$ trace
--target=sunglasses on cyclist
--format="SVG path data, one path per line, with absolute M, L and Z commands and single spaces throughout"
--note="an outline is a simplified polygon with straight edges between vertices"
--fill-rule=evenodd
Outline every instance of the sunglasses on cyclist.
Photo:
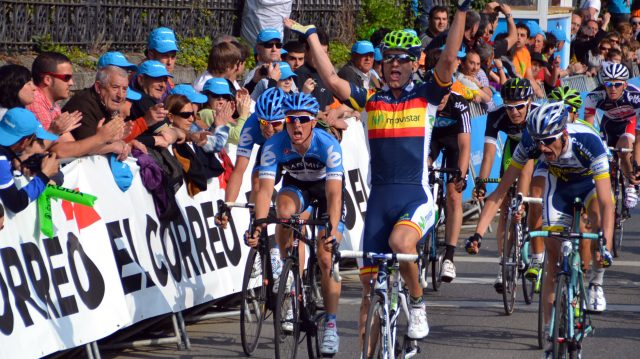
M 270 43 L 266 43 L 262 44 L 263 47 L 271 49 L 272 48 L 275 46 L 277 49 L 281 49 L 283 46 L 283 44 L 279 42 L 268 42 Z
M 275 128 L 278 127 L 282 126 L 285 121 L 284 119 L 279 120 L 275 120 L 269 121 L 263 119 L 259 119 L 259 123 L 264 126 L 266 127 L 270 125 Z
M 285 117 L 286 123 L 295 123 L 296 121 L 300 123 L 300 124 L 304 124 L 309 122 L 315 119 L 313 116 L 305 115 L 294 116 L 292 115 L 293 116 L 289 116 Z
M 513 104 L 514 105 L 505 104 L 506 109 L 507 111 L 512 110 L 516 110 L 518 111 L 523 109 L 527 104 L 527 102 L 521 102 L 523 103 Z
M 382 60 L 386 63 L 391 63 L 395 60 L 396 60 L 401 64 L 405 64 L 412 61 L 415 61 L 416 59 L 415 57 L 408 54 L 393 54 L 389 55 L 385 55 Z
M 178 116 L 185 119 L 189 118 L 196 115 L 195 114 L 192 110 L 191 112 L 183 112 L 173 113 L 173 115 Z
M 546 147 L 548 147 L 552 144 L 559 138 L 562 136 L 562 132 L 558 134 L 553 136 L 537 139 L 538 144 L 543 145 Z
M 71 74 L 60 74 L 48 72 L 45 72 L 44 75 L 48 75 L 60 80 L 65 81 L 63 82 L 68 82 L 72 79 L 73 75 Z
M 605 87 L 609 88 L 616 87 L 614 88 L 619 88 L 623 86 L 624 84 L 624 82 L 606 82 L 604 83 Z

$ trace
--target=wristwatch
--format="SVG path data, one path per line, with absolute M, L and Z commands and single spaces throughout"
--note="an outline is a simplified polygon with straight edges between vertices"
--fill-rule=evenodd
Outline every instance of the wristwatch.
M 512 16 L 512 14 L 510 13 L 506 14 L 504 14 L 505 18 L 511 18 Z

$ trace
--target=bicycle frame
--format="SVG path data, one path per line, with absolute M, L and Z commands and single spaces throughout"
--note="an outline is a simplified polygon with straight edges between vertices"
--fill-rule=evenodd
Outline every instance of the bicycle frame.
M 581 239 L 598 240 L 599 248 L 602 254 L 604 246 L 602 233 L 597 234 L 589 233 L 580 233 L 580 216 L 583 205 L 579 198 L 576 198 L 574 202 L 574 215 L 571 232 L 535 231 L 530 233 L 531 237 L 548 237 L 562 240 L 561 247 L 561 258 L 556 276 L 556 287 L 563 285 L 560 281 L 566 278 L 567 282 L 567 293 L 566 298 L 567 302 L 566 315 L 568 319 L 567 332 L 558 334 L 564 336 L 558 339 L 559 343 L 563 343 L 568 340 L 571 343 L 578 344 L 590 333 L 594 330 L 589 316 L 584 310 L 586 307 L 586 303 L 576 303 L 580 298 L 577 293 L 582 293 L 582 298 L 585 299 L 585 292 L 579 247 Z M 554 333 L 555 326 L 560 324 L 555 322 L 556 311 L 555 306 L 552 309 L 549 333 Z M 576 323 L 576 318 L 581 318 L 580 322 Z M 555 302 L 562 299 L 555 298 Z

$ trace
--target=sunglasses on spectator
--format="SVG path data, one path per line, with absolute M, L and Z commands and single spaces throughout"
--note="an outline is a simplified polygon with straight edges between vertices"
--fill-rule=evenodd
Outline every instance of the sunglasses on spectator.
M 281 49 L 283 45 L 282 43 L 278 42 L 268 42 L 270 43 L 266 43 L 262 44 L 262 46 L 269 49 L 274 47 L 274 45 L 277 49 Z
M 292 115 L 293 116 L 289 116 L 285 117 L 286 123 L 295 123 L 296 121 L 300 123 L 300 124 L 304 124 L 309 122 L 315 119 L 313 116 L 305 115 L 294 116 Z
M 386 63 L 391 63 L 395 60 L 396 60 L 401 64 L 405 64 L 412 61 L 415 61 L 416 59 L 415 57 L 408 54 L 393 54 L 389 55 L 385 55 L 382 60 Z
M 636 26 L 640 25 L 640 21 L 632 21 L 631 24 L 632 26 Z
M 624 82 L 606 82 L 604 83 L 605 87 L 610 88 L 614 87 L 617 88 L 622 87 L 624 84 Z
M 192 110 L 191 112 L 184 112 L 172 113 L 176 116 L 178 116 L 185 119 L 189 118 L 196 115 L 195 114 Z
M 285 121 L 284 119 L 279 120 L 275 120 L 269 121 L 263 119 L 259 119 L 259 123 L 264 126 L 266 127 L 270 125 L 275 128 L 278 127 L 282 126 Z
M 527 102 L 524 102 L 520 103 L 511 105 L 505 104 L 506 109 L 509 110 L 516 110 L 518 111 L 523 109 L 527 104 Z
M 65 81 L 63 82 L 68 82 L 72 79 L 73 75 L 71 74 L 60 74 L 48 72 L 45 72 L 44 75 L 48 75 L 60 80 Z
M 535 140 L 537 141 L 539 145 L 545 145 L 543 146 L 548 147 L 552 144 L 559 138 L 562 136 L 562 132 L 558 134 L 553 136 L 542 138 Z
M 612 48 L 608 47 L 600 47 L 600 50 L 603 51 L 608 51 Z
M 609 39 L 610 42 L 616 44 L 618 44 L 620 42 L 619 39 Z

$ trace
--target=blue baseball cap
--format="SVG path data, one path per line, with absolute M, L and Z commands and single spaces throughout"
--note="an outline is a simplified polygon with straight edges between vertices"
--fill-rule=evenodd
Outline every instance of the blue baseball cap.
M 280 43 L 282 40 L 282 36 L 280 32 L 276 29 L 270 28 L 265 28 L 267 29 L 262 29 L 259 33 L 257 39 L 257 43 L 260 44 L 264 44 L 269 42 L 273 40 L 278 40 Z
M 126 95 L 126 99 L 130 101 L 137 101 L 141 99 L 142 97 L 142 95 L 138 92 L 128 87 L 127 90 Z
M 556 27 L 550 32 L 556 37 L 557 41 L 568 41 L 567 36 L 565 30 L 560 27 Z
M 287 62 L 279 62 L 279 66 L 281 73 L 281 75 L 280 80 L 284 80 L 293 77 L 297 77 L 297 76 L 292 70 L 290 66 Z
M 202 104 L 208 102 L 207 96 L 200 93 L 195 90 L 191 85 L 187 84 L 179 84 L 174 87 L 170 92 L 171 95 L 183 95 L 188 98 L 190 102 L 198 104 Z
M 141 64 L 138 68 L 137 75 L 144 75 L 155 78 L 162 77 L 173 77 L 167 70 L 165 66 L 161 62 L 154 60 L 147 60 Z
M 363 40 L 365 41 L 358 41 L 352 46 L 351 51 L 353 55 L 353 53 L 363 55 L 371 53 L 374 53 L 375 51 L 373 44 L 369 41 Z
M 37 138 L 44 140 L 55 141 L 59 137 L 45 130 L 32 112 L 24 108 L 18 107 L 8 110 L 0 121 L 0 145 L 5 146 L 11 146 L 15 144 L 24 137 L 36 134 Z
M 281 55 L 285 55 L 288 54 L 288 51 L 283 48 L 280 50 Z
M 404 29 L 403 30 L 403 31 L 417 37 L 418 36 L 416 31 L 414 29 L 406 28 Z
M 151 50 L 155 50 L 159 53 L 165 53 L 175 51 L 179 51 L 177 44 L 177 40 L 174 32 L 172 29 L 165 27 L 160 27 L 153 30 L 150 34 L 148 40 L 147 48 Z
M 530 31 L 530 37 L 534 37 L 538 34 L 541 33 L 544 37 L 544 33 L 541 28 L 537 22 L 532 20 L 529 20 L 525 22 L 525 24 L 528 28 Z
M 379 62 L 383 60 L 381 49 L 378 47 L 377 46 L 374 50 L 374 60 L 375 62 Z
M 132 183 L 134 177 L 130 167 L 125 163 L 118 160 L 116 154 L 111 154 L 109 157 L 109 162 L 113 177 L 117 185 L 122 192 L 127 191 L 130 187 Z
M 135 71 L 137 70 L 137 66 L 129 62 L 123 54 L 119 52 L 107 52 L 99 58 L 97 66 L 99 70 L 107 66 L 116 66 L 122 68 L 126 70 Z
M 233 96 L 230 89 L 229 84 L 227 80 L 223 78 L 212 78 L 207 80 L 203 88 L 202 92 L 208 92 L 214 95 L 222 95 Z

